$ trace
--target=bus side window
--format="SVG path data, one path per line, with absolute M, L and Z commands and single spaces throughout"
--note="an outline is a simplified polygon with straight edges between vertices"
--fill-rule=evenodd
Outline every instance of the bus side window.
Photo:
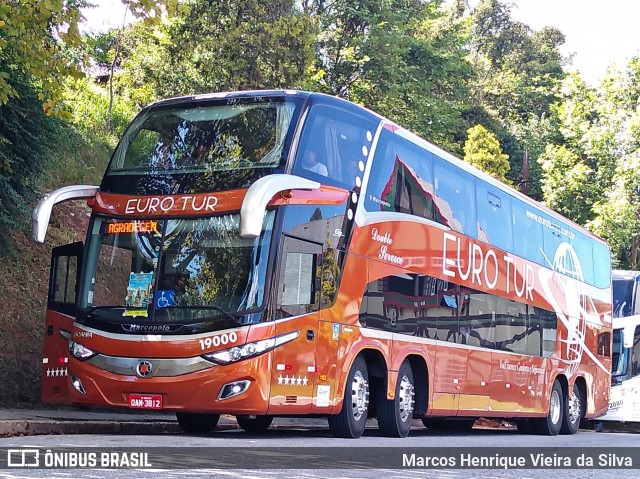
M 601 356 L 607 357 L 611 356 L 611 332 L 603 332 L 598 335 L 598 345 L 597 354 Z
M 318 274 L 320 266 L 322 249 L 321 245 L 292 238 L 286 237 L 283 251 L 284 255 L 281 262 L 280 281 L 277 316 L 281 318 L 318 311 L 321 286 Z
M 631 361 L 631 376 L 634 377 L 640 375 L 640 326 L 637 326 L 634 333 L 633 349 Z

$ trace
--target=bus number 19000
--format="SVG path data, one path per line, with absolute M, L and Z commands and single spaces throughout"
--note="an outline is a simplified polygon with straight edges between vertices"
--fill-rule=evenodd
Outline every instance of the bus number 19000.
M 238 338 L 236 332 L 232 332 L 230 333 L 226 333 L 204 338 L 199 340 L 200 345 L 202 350 L 208 349 L 212 347 L 217 347 L 221 345 L 225 345 L 230 344 L 237 342 Z

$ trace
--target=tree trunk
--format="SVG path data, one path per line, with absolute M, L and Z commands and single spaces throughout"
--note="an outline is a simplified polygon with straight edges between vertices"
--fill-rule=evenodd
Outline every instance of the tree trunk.
M 640 244 L 640 237 L 636 236 L 632 240 L 630 255 L 630 263 L 631 269 L 636 271 L 639 270 L 638 257 L 638 248 Z

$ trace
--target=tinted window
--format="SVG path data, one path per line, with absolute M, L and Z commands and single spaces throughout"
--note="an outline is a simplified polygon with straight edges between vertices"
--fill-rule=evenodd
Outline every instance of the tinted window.
M 439 211 L 435 203 L 435 194 L 432 165 L 432 154 L 409 141 L 392 133 L 388 130 L 383 129 L 376 150 L 369 178 L 368 189 L 369 194 L 365 201 L 365 206 L 371 211 L 381 210 L 394 211 L 415 215 L 430 219 L 438 219 Z
M 459 343 L 488 348 L 495 348 L 495 343 L 494 312 L 496 308 L 495 304 L 498 298 L 493 295 L 472 289 L 461 287 L 461 305 L 459 319 L 459 330 L 460 338 Z
M 542 224 L 538 222 L 539 216 L 525 205 L 518 201 L 514 201 L 512 205 L 514 244 L 514 251 L 516 255 L 520 256 L 542 265 L 549 266 L 541 251 L 541 247 L 543 240 Z
M 554 353 L 557 333 L 557 316 L 555 313 L 536 307 L 529 307 L 529 319 L 532 331 L 541 331 L 542 337 L 541 352 L 542 356 L 547 357 Z
M 595 285 L 599 288 L 608 288 L 611 281 L 611 254 L 608 246 L 598 242 L 593 242 L 593 257 L 594 267 Z
M 582 273 L 582 276 L 587 283 L 591 284 L 595 284 L 593 257 L 593 241 L 588 238 L 584 235 L 576 231 L 575 235 L 570 242 L 579 260 Z
M 509 252 L 513 247 L 511 197 L 503 192 L 479 181 L 476 185 L 478 216 L 478 239 L 489 243 Z
M 390 331 L 434 339 L 453 340 L 457 337 L 457 309 L 458 301 L 456 285 L 430 276 L 410 274 L 400 274 L 386 277 L 368 284 L 365 294 L 365 299 L 361 306 L 361 322 L 367 326 Z
M 293 171 L 297 175 L 311 178 L 324 183 L 335 184 L 350 189 L 360 188 L 367 158 L 372 144 L 377 122 L 344 110 L 324 105 L 312 105 L 306 119 L 299 146 Z
M 441 159 L 434 157 L 435 188 L 438 206 L 444 219 L 444 223 L 454 230 L 474 238 L 478 236 L 476 220 L 476 199 L 474 178 L 468 173 L 455 167 Z
M 248 187 L 256 179 L 283 168 L 301 99 L 286 100 L 279 98 L 257 97 L 217 101 L 187 102 L 153 107 L 143 112 L 130 126 L 114 153 L 101 186 L 102 191 L 143 195 L 191 193 Z
M 320 291 L 318 291 L 319 281 L 315 281 L 318 277 L 318 262 L 321 256 L 322 247 L 320 245 L 287 237 L 284 237 L 283 255 L 280 265 L 280 280 L 277 313 L 279 318 L 308 313 L 318 310 L 319 304 Z
M 631 377 L 634 377 L 640 375 L 640 326 L 636 326 L 634 333 L 634 337 L 632 350 L 631 357 Z
M 635 280 L 631 279 L 623 279 L 615 280 L 612 281 L 613 295 L 613 301 L 614 317 L 625 317 L 633 314 L 632 306 L 633 302 L 633 293 L 635 286 Z
M 528 336 L 527 305 L 504 298 L 500 298 L 496 297 L 495 306 L 495 316 L 496 324 L 495 339 L 496 349 L 524 354 L 532 354 L 528 347 Z

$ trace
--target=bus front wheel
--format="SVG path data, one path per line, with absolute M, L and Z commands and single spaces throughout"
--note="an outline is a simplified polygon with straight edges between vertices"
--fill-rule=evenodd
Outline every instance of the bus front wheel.
M 405 437 L 409 434 L 413 417 L 415 390 L 414 381 L 411 367 L 409 362 L 405 360 L 399 369 L 396 383 L 394 400 L 387 400 L 386 395 L 386 388 L 383 384 L 378 388 L 377 395 L 377 407 L 379 428 L 383 435 L 390 437 Z
M 542 435 L 555 436 L 559 434 L 563 420 L 564 404 L 562 388 L 559 382 L 556 379 L 553 384 L 549 401 L 549 411 L 547 416 L 543 418 L 538 418 L 534 420 L 535 427 L 537 432 Z
M 335 437 L 350 438 L 358 438 L 363 434 L 365 427 L 368 413 L 369 399 L 369 385 L 368 372 L 366 363 L 362 357 L 358 356 L 352 365 L 347 378 L 342 409 L 339 414 L 329 416 L 328 421 L 330 430 Z
M 200 434 L 205 434 L 211 432 L 216 427 L 220 417 L 221 416 L 218 414 L 188 413 L 182 413 L 178 412 L 176 415 L 178 423 L 182 430 L 187 433 Z

